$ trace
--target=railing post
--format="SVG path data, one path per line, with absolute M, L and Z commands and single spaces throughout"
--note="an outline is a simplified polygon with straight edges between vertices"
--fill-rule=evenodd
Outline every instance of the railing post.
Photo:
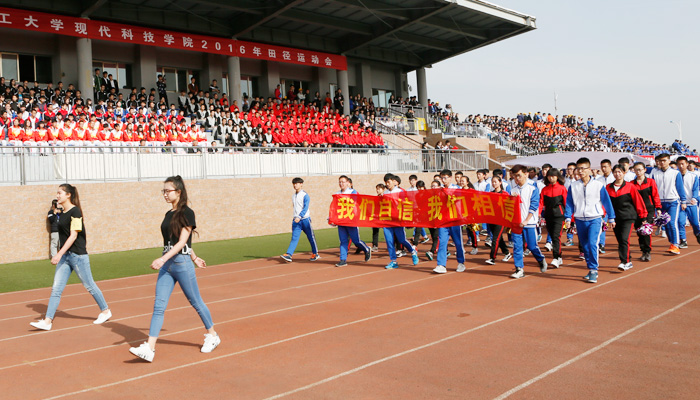
M 136 152 L 137 156 L 137 181 L 141 182 L 141 162 L 140 153 L 141 155 L 140 149 Z
M 20 165 L 20 185 L 26 185 L 26 178 L 25 157 L 25 148 L 21 148 L 20 157 L 20 161 L 19 159 Z

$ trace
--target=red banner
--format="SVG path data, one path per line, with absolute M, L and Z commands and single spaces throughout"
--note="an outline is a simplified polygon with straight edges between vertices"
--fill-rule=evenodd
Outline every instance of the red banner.
M 329 222 L 335 225 L 365 227 L 419 227 L 430 228 L 445 227 L 477 223 L 486 223 L 500 225 L 510 228 L 516 233 L 522 232 L 520 206 L 520 196 L 459 189 L 432 189 L 398 193 L 381 196 L 361 195 L 357 194 L 349 195 L 334 194 L 329 213 Z
M 0 27 L 49 33 L 101 40 L 123 42 L 144 45 L 234 56 L 343 70 L 347 70 L 347 62 L 345 56 L 325 53 L 216 37 L 161 30 L 52 14 L 0 7 Z

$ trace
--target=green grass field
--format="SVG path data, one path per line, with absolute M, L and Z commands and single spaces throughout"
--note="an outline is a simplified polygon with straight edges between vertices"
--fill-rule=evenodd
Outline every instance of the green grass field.
M 208 266 L 261 258 L 275 257 L 285 253 L 292 233 L 274 235 L 218 241 L 194 243 L 193 246 L 198 256 L 206 260 Z M 146 249 L 90 255 L 91 270 L 96 281 L 124 277 L 157 273 L 149 267 L 151 262 L 161 255 L 162 247 Z M 0 264 L 0 272 L 2 276 L 0 283 L 0 293 L 46 287 L 52 286 L 55 267 L 47 260 Z M 339 247 L 337 229 L 323 229 L 315 231 L 318 246 L 320 250 Z M 310 252 L 310 246 L 303 233 L 296 252 Z M 360 228 L 363 240 L 371 242 L 371 228 Z M 74 273 L 68 283 L 80 282 Z M 380 232 L 380 241 L 384 237 Z

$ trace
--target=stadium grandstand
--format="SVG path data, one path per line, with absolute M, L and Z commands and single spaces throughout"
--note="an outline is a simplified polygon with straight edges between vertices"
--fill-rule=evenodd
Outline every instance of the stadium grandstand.
M 95 1 L 68 0 L 60 2 L 38 1 L 0 1 L 0 30 L 3 34 L 0 92 L 2 103 L 2 184 L 68 180 L 154 179 L 177 172 L 189 177 L 308 174 L 349 172 L 422 171 L 444 167 L 472 170 L 487 166 L 488 151 L 458 146 L 447 151 L 423 144 L 421 138 L 404 134 L 428 131 L 426 66 L 537 28 L 535 18 L 482 1 L 452 0 L 378 1 L 374 0 L 218 1 L 153 0 Z M 408 105 L 396 100 L 408 98 L 407 72 L 417 71 L 417 94 Z M 261 159 L 260 154 L 277 155 Z

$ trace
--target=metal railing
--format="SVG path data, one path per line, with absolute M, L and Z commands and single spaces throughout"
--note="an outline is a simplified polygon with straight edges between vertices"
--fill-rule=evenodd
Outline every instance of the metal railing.
M 388 112 L 391 114 L 397 113 L 404 116 L 409 110 L 413 110 L 414 114 L 415 114 L 415 118 L 425 118 L 425 108 L 421 106 L 415 106 L 396 104 L 390 104 L 387 108 Z
M 241 147 L 207 148 L 146 146 L 142 147 L 76 146 L 44 146 L 0 147 L 0 185 L 48 184 L 66 182 L 100 182 L 160 180 L 169 176 L 178 175 L 191 179 L 328 175 L 351 174 L 405 173 L 425 171 L 437 171 L 444 168 L 467 170 L 485 168 L 488 162 L 484 151 L 438 151 L 430 149 L 344 148 L 323 148 Z
M 494 132 L 491 128 L 483 124 L 463 123 L 448 121 L 447 122 L 442 118 L 431 116 L 429 119 L 429 125 L 434 128 L 440 129 L 445 134 L 461 137 L 483 138 L 489 140 L 489 142 L 520 156 L 530 156 L 539 154 L 536 150 L 517 142 L 508 139 L 505 135 Z
M 400 116 L 389 116 L 387 117 L 376 117 L 375 122 L 378 130 L 383 133 L 417 135 L 422 125 L 422 121 L 416 118 L 408 118 Z

